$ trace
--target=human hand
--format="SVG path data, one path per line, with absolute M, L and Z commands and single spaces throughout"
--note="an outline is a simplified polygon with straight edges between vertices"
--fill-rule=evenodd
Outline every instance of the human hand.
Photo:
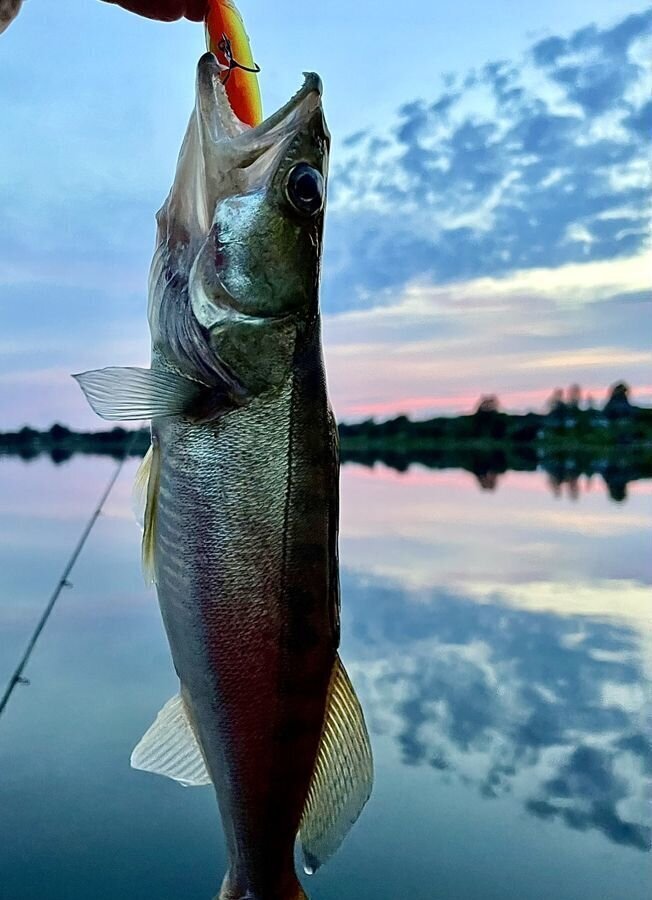
M 164 21 L 173 21 L 183 17 L 195 21 L 204 21 L 208 0 L 106 0 L 104 1 L 118 5 L 131 12 L 153 19 Z
M 184 17 L 193 21 L 204 21 L 208 0 L 104 0 L 107 2 L 119 5 L 129 11 L 149 18 L 164 21 L 173 21 Z M 5 30 L 18 13 L 23 0 L 0 0 L 0 34 Z
M 22 0 L 0 0 L 0 33 L 2 33 L 9 25 L 18 13 L 22 3 Z

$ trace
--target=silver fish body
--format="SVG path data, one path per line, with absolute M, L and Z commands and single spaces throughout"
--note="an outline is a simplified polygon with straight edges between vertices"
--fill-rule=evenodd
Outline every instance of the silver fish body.
M 299 900 L 306 897 L 295 873 L 294 846 L 299 831 L 307 870 L 312 872 L 334 852 L 371 793 L 371 752 L 361 709 L 339 658 L 338 473 L 337 430 L 329 404 L 322 356 L 318 294 L 328 143 L 318 78 L 308 75 L 301 91 L 277 114 L 247 134 L 233 122 L 223 131 L 226 97 L 216 76 L 214 58 L 207 54 L 199 63 L 197 100 L 170 196 L 159 216 L 159 243 L 151 271 L 149 313 L 153 352 L 151 370 L 103 370 L 78 377 L 94 409 L 109 418 L 147 413 L 152 418 L 152 449 L 146 465 L 145 559 L 153 576 L 181 693 L 165 706 L 132 755 L 132 765 L 190 784 L 214 784 L 230 860 L 220 896 L 224 900 Z
M 174 661 L 217 793 L 234 870 L 229 873 L 229 887 L 263 896 L 273 889 L 290 898 L 294 877 L 293 849 L 320 739 L 329 681 L 337 648 L 336 595 L 336 559 L 330 559 L 329 538 L 333 491 L 337 489 L 332 427 L 322 383 L 321 396 L 309 390 L 312 409 L 308 417 L 297 413 L 307 390 L 297 377 L 271 402 L 260 402 L 226 416 L 217 425 L 196 429 L 179 420 L 157 421 L 153 428 L 162 456 L 155 567 L 158 595 Z M 329 479 L 316 447 L 318 438 L 330 448 Z

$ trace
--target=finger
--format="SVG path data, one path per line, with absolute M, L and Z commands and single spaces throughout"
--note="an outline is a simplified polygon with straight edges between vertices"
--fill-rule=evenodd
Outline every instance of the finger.
M 206 4 L 206 0 L 106 0 L 106 1 L 122 7 L 131 12 L 153 19 L 164 21 L 173 21 L 185 17 L 195 21 L 203 21 Z
M 23 0 L 0 0 L 0 33 L 2 33 L 9 25 L 17 15 Z
M 203 21 L 206 14 L 207 4 L 207 0 L 186 0 L 186 8 L 185 17 L 193 21 Z

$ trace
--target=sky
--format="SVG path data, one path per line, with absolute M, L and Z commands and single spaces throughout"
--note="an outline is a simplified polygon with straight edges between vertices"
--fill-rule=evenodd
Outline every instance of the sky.
M 483 393 L 497 393 L 506 410 L 542 409 L 553 388 L 578 382 L 599 402 L 611 382 L 625 378 L 638 402 L 652 404 L 650 209 L 649 137 L 652 130 L 652 6 L 604 0 L 536 3 L 404 0 L 390 18 L 371 0 L 310 5 L 292 0 L 240 0 L 261 73 L 264 107 L 269 113 L 294 93 L 306 68 L 321 73 L 333 145 L 322 286 L 325 349 L 332 399 L 340 419 L 469 412 Z M 192 101 L 195 63 L 203 48 L 202 26 L 146 21 L 98 0 L 29 0 L 0 43 L 0 429 L 62 422 L 74 427 L 98 427 L 69 373 L 109 365 L 147 365 L 146 282 L 153 247 L 154 215 L 168 191 Z

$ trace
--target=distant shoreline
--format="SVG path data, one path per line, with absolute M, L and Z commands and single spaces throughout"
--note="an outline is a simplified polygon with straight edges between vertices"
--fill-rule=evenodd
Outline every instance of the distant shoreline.
M 373 466 L 378 462 L 402 472 L 414 463 L 433 469 L 463 469 L 475 475 L 482 488 L 492 489 L 498 477 L 508 471 L 545 471 L 553 485 L 575 484 L 579 476 L 601 476 L 613 500 L 624 500 L 628 482 L 652 478 L 652 409 L 632 407 L 610 416 L 603 411 L 571 409 L 565 406 L 546 415 L 534 413 L 513 415 L 481 408 L 472 415 L 416 421 L 403 416 L 380 423 L 372 421 L 339 425 L 342 462 Z M 28 461 L 47 454 L 54 463 L 63 463 L 76 455 L 102 455 L 117 458 L 143 456 L 151 442 L 149 428 L 131 430 L 119 427 L 104 431 L 80 432 L 55 424 L 47 432 L 26 427 L 18 431 L 0 433 L 0 456 L 16 456 Z

